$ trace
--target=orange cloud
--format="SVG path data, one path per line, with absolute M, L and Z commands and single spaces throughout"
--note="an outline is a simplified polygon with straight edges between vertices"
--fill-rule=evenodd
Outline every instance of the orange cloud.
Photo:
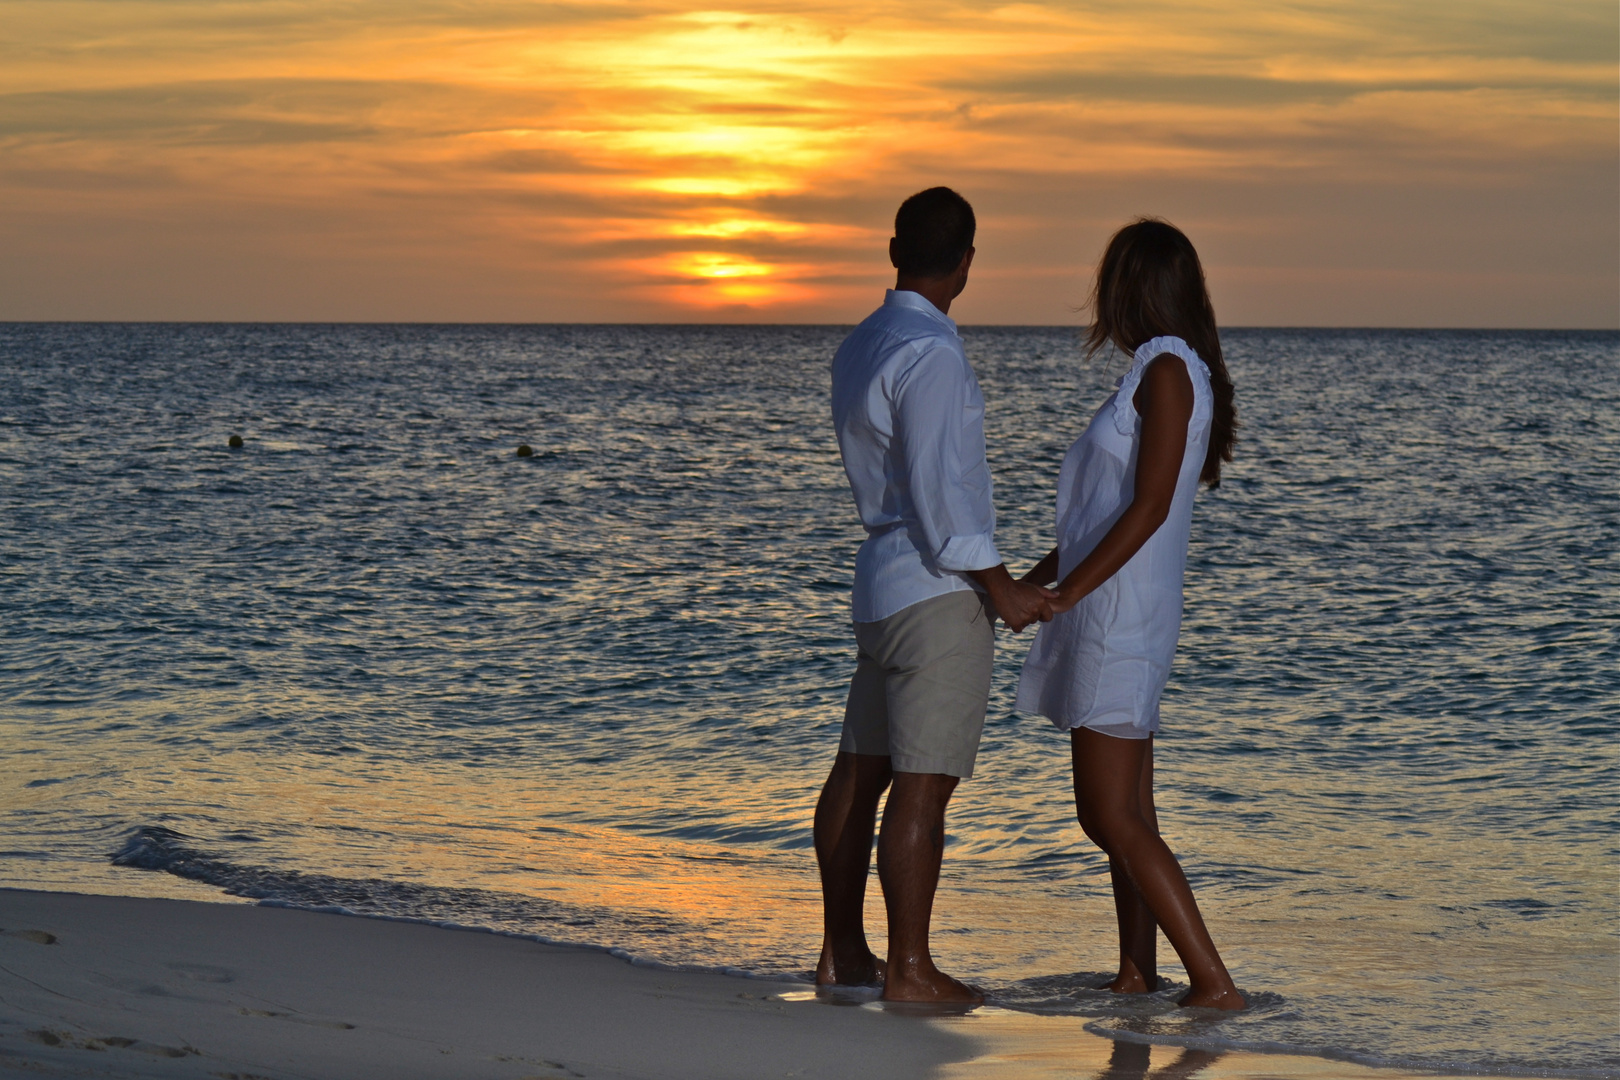
M 816 276 L 820 268 L 814 265 L 771 262 L 733 252 L 696 250 L 675 252 L 650 259 L 610 262 L 604 269 L 646 284 L 648 293 L 701 309 L 729 306 L 761 307 L 810 298 L 816 293 L 800 279 Z
M 1212 1 L 973 4 L 765 2 L 727 11 L 653 0 L 583 5 L 430 2 L 198 6 L 173 0 L 0 2 L 0 205 L 21 282 L 0 315 L 157 315 L 207 317 L 173 298 L 214 305 L 215 317 L 610 317 L 857 318 L 885 279 L 887 219 L 900 195 L 941 180 L 963 188 L 982 208 L 981 282 L 965 301 L 994 321 L 1069 319 L 1100 237 L 1128 213 L 1168 213 L 1213 237 L 1215 264 L 1249 265 L 1262 244 L 1327 269 L 1389 214 L 1407 214 L 1409 245 L 1389 252 L 1390 271 L 1406 273 L 1482 220 L 1483 205 L 1443 197 L 1448 190 L 1553 191 L 1613 239 L 1615 14 L 1610 4 L 1577 2 L 1554 11 L 1503 7 L 1488 21 L 1454 11 L 1266 0 L 1235 9 Z M 1577 239 L 1558 212 L 1523 210 L 1547 262 L 1584 267 L 1596 297 L 1615 276 L 1611 250 Z M 80 308 L 90 251 L 141 285 Z M 389 293 L 376 280 L 394 281 L 399 305 L 342 313 L 334 296 Z M 205 276 L 186 267 L 220 263 L 222 235 L 241 259 Z M 1350 222 L 1343 208 L 1373 189 L 1389 193 Z M 1290 321 L 1257 294 L 1243 301 L 1264 320 Z

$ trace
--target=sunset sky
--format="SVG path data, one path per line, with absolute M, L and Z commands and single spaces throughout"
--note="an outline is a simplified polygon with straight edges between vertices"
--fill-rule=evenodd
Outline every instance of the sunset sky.
M 866 314 L 892 279 L 884 250 L 895 205 L 909 192 L 941 182 L 958 188 L 980 211 L 976 276 L 953 314 L 970 323 L 1078 322 L 1090 269 L 1110 231 L 1134 215 L 1161 215 L 1183 227 L 1203 253 L 1224 324 L 1585 327 L 1620 326 L 1620 15 L 1613 0 L 1249 0 L 1100 0 L 1010 4 L 767 0 L 722 9 L 657 0 L 583 2 L 0 0 L 0 319 L 853 322 Z

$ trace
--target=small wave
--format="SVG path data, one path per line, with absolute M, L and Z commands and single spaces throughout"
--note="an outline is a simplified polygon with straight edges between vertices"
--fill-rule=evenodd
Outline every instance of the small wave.
M 1139 1022 L 1150 1023 L 1159 1018 L 1190 1015 L 1177 1004 L 1189 988 L 1186 984 L 1160 977 L 1158 989 L 1150 993 L 1119 994 L 1106 989 L 1115 974 L 1111 972 L 1076 972 L 1032 977 L 991 989 L 991 996 L 997 1006 L 1024 1012 L 1055 1015 L 1085 1016 L 1119 1021 L 1126 1024 Z M 1275 1014 L 1289 1006 L 1287 1000 L 1279 994 L 1266 991 L 1243 990 L 1250 1007 L 1242 1014 L 1246 1017 Z M 1194 1010 L 1201 1015 L 1208 1010 Z
M 675 954 L 692 951 L 690 945 L 709 936 L 705 927 L 660 915 L 571 906 L 541 898 L 475 888 L 450 888 L 379 878 L 359 879 L 237 863 L 193 845 L 194 838 L 164 826 L 147 825 L 134 828 L 110 859 L 115 866 L 166 873 L 220 888 L 225 894 L 258 901 L 260 905 L 423 924 L 515 937 L 549 945 L 603 951 L 633 964 L 671 970 L 719 973 L 741 977 L 799 981 L 804 977 L 796 972 L 749 970 L 733 966 L 679 963 L 666 957 L 630 951 L 615 943 L 624 940 L 665 939 Z
M 1076 972 L 1034 977 L 990 989 L 990 1000 L 997 1006 L 1027 1013 L 1091 1017 L 1085 1030 L 1117 1041 L 1174 1046 L 1192 1050 L 1296 1055 L 1343 1061 L 1370 1067 L 1414 1069 L 1445 1074 L 1579 1078 L 1583 1080 L 1611 1080 L 1620 1075 L 1615 1069 L 1553 1064 L 1534 1065 L 1442 1051 L 1430 1056 L 1376 1053 L 1349 1049 L 1331 1042 L 1298 1037 L 1299 1023 L 1310 1011 L 1308 1005 L 1269 991 L 1243 989 L 1249 1008 L 1235 1014 L 1207 1009 L 1182 1009 L 1178 1004 L 1188 985 L 1163 978 L 1153 993 L 1120 995 L 1106 989 L 1114 974 L 1101 972 Z
M 163 826 L 147 825 L 132 830 L 122 848 L 111 856 L 113 865 L 161 872 L 219 887 L 227 894 L 285 906 L 442 923 L 450 916 L 457 920 L 477 920 L 470 928 L 525 931 L 536 924 L 587 929 L 606 922 L 619 926 L 629 923 L 642 930 L 675 929 L 675 922 L 655 915 L 587 911 L 539 898 L 468 888 L 448 888 L 380 878 L 357 879 L 235 863 L 190 845 L 191 837 Z

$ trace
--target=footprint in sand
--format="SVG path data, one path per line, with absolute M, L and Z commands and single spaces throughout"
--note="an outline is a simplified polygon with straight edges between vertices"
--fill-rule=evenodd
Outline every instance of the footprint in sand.
M 203 964 L 172 963 L 165 965 L 171 970 L 184 977 L 195 981 L 220 984 L 233 982 L 235 977 L 233 972 L 226 968 Z
M 68 1032 L 37 1029 L 26 1033 L 31 1039 L 47 1046 L 104 1051 L 108 1049 L 127 1049 L 160 1057 L 179 1058 L 201 1054 L 199 1050 L 191 1046 L 177 1047 L 150 1043 L 142 1040 L 118 1036 L 84 1037 Z
M 55 935 L 45 931 L 29 929 L 0 929 L 0 936 L 14 938 L 42 945 L 52 945 L 57 943 L 58 939 Z
M 309 1026 L 341 1030 L 355 1030 L 355 1025 L 347 1022 L 324 1020 L 296 1015 L 292 1013 L 250 1009 L 243 1007 L 238 1009 L 239 1015 L 277 1019 Z
M 516 1080 L 562 1080 L 566 1078 L 573 1080 L 586 1080 L 586 1074 L 574 1070 L 560 1062 L 508 1056 L 497 1056 L 493 1060 L 505 1063 L 537 1064 L 547 1071 L 528 1074 Z

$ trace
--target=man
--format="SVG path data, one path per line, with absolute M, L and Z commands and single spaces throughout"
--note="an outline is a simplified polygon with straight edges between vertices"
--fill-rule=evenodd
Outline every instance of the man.
M 885 1000 L 973 1003 L 983 995 L 935 968 L 927 940 L 942 856 L 945 808 L 959 780 L 972 776 L 990 685 L 996 614 L 1015 631 L 1050 616 L 1051 591 L 1012 580 L 993 544 L 995 518 L 983 434 L 983 400 L 948 309 L 965 287 L 974 253 L 975 216 L 965 198 L 938 186 L 908 198 L 897 213 L 890 254 L 898 279 L 882 305 L 846 339 L 833 360 L 832 412 L 846 472 L 867 536 L 857 555 L 852 608 L 858 651 L 837 758 L 816 807 L 815 840 L 824 894 L 824 944 L 816 974 L 817 984 L 883 985 Z M 878 843 L 878 869 L 889 919 L 887 965 L 870 953 L 862 916 L 878 799 L 891 783 Z

